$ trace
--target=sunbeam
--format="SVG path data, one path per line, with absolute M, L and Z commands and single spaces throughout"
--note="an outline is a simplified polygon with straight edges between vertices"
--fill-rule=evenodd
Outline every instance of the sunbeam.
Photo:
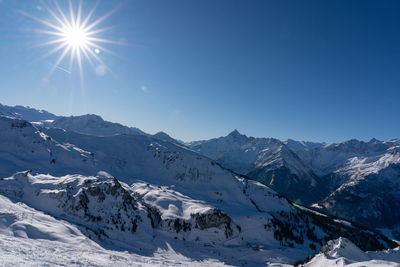
M 44 3 L 44 7 L 53 19 L 52 21 L 36 17 L 23 12 L 24 15 L 29 17 L 34 20 L 41 23 L 46 28 L 38 29 L 39 33 L 54 37 L 56 39 L 47 40 L 37 45 L 40 46 L 54 46 L 42 58 L 46 58 L 58 52 L 61 53 L 50 71 L 49 78 L 62 61 L 69 56 L 69 73 L 71 73 L 75 62 L 77 63 L 78 69 L 82 81 L 84 77 L 82 61 L 86 59 L 90 65 L 94 66 L 92 58 L 104 67 L 108 68 L 98 55 L 98 51 L 103 51 L 114 55 L 116 54 L 98 43 L 113 44 L 122 44 L 119 42 L 102 38 L 98 34 L 109 30 L 113 27 L 109 27 L 97 28 L 101 23 L 118 9 L 116 8 L 112 9 L 111 11 L 91 22 L 97 6 L 97 4 L 90 10 L 86 16 L 82 17 L 82 0 L 79 1 L 77 8 L 75 8 L 70 0 L 68 2 L 68 12 L 66 13 L 55 0 L 53 9 Z

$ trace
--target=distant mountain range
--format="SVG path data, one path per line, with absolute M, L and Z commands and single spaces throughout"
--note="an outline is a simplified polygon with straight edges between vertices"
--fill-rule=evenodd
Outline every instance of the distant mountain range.
M 306 204 L 310 204 L 323 197 L 326 193 L 325 186 L 310 166 L 299 157 L 285 142 L 272 138 L 260 138 L 248 137 L 235 130 L 226 136 L 205 141 L 201 141 L 188 145 L 194 150 L 215 160 L 224 166 L 238 173 L 246 175 L 267 185 L 293 200 L 300 200 Z
M 32 122 L 50 120 L 54 120 L 58 118 L 58 116 L 43 110 L 39 110 L 32 108 L 18 105 L 13 107 L 0 104 L 0 115 L 13 117 L 23 119 Z
M 230 169 L 247 176 L 269 186 L 292 200 L 309 205 L 328 213 L 354 221 L 372 228 L 387 228 L 392 230 L 394 235 L 399 239 L 400 212 L 400 139 L 381 141 L 373 139 L 368 142 L 359 141 L 354 139 L 337 144 L 302 142 L 292 140 L 282 141 L 271 138 L 261 138 L 247 137 L 236 130 L 226 136 L 205 141 L 200 141 L 189 144 L 192 149 L 213 159 Z
M 183 144 L 162 132 L 152 135 L 135 128 L 105 121 L 97 115 L 62 117 L 47 112 L 19 106 L 11 107 L 0 105 L 0 235 L 3 240 L 12 240 L 13 244 L 21 244 L 19 237 L 60 242 L 53 245 L 63 247 L 85 237 L 106 248 L 101 252 L 111 256 L 121 249 L 140 255 L 140 261 L 160 250 L 160 244 L 170 244 L 172 250 L 183 255 L 182 261 L 199 260 L 212 264 L 252 265 L 257 266 L 269 263 L 293 264 L 317 253 L 330 240 L 346 240 L 361 251 L 395 248 L 397 243 L 372 229 L 364 227 L 378 228 L 383 232 L 395 235 L 399 226 L 399 140 L 362 142 L 353 140 L 339 144 L 328 144 L 248 137 L 235 130 L 226 137 Z M 86 250 L 97 251 L 92 243 L 87 243 Z M 30 220 L 26 220 L 26 213 L 33 214 Z M 61 230 L 55 235 L 54 228 Z M 49 225 L 48 230 L 41 224 Z
M 58 128 L 85 134 L 100 136 L 109 136 L 121 134 L 138 135 L 143 135 L 152 136 L 150 135 L 135 127 L 130 127 L 115 123 L 103 120 L 100 116 L 93 114 L 88 114 L 80 116 L 71 116 L 67 117 L 63 116 L 58 116 L 43 110 L 38 110 L 33 108 L 21 106 L 8 106 L 0 104 L 0 115 L 26 120 L 39 127 Z M 183 143 L 182 141 L 174 139 L 164 132 L 157 132 L 153 137 L 161 140 L 179 143 Z

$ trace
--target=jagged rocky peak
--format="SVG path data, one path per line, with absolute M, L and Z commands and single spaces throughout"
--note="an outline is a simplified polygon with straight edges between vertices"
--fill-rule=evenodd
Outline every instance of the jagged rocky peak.
M 244 136 L 246 135 L 242 135 L 237 129 L 235 129 L 230 133 L 227 135 L 233 137 L 239 137 Z
M 234 141 L 233 142 L 238 144 L 242 144 L 248 141 L 249 139 L 245 134 L 241 134 L 237 129 L 235 129 L 226 136 L 224 137 L 222 137 L 219 139 L 230 142 Z
M 373 139 L 370 139 L 369 143 L 378 143 L 383 142 L 375 138 L 371 138 Z

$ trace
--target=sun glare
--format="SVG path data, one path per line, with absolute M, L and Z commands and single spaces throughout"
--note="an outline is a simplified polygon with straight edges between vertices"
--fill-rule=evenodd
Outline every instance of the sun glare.
M 79 1 L 78 7 L 74 8 L 70 0 L 67 12 L 61 8 L 57 1 L 54 1 L 53 9 L 43 2 L 44 7 L 48 12 L 51 18 L 45 19 L 35 17 L 23 12 L 23 14 L 41 23 L 44 27 L 37 32 L 50 36 L 49 40 L 39 44 L 39 46 L 54 46 L 42 57 L 45 58 L 59 52 L 59 56 L 50 72 L 49 76 L 53 73 L 55 69 L 62 69 L 59 65 L 69 54 L 69 72 L 71 72 L 75 61 L 78 66 L 81 78 L 83 79 L 83 71 L 82 62 L 84 58 L 95 68 L 93 59 L 99 63 L 96 65 L 106 66 L 98 54 L 102 51 L 115 54 L 101 45 L 101 43 L 116 44 L 121 44 L 121 43 L 99 37 L 97 35 L 110 29 L 110 27 L 98 28 L 98 25 L 101 23 L 114 12 L 116 8 L 104 15 L 96 19 L 93 19 L 95 10 L 97 5 L 92 8 L 86 16 L 82 16 L 82 1 Z
M 73 27 L 69 28 L 65 29 L 64 30 L 64 41 L 66 44 L 76 48 L 81 49 L 85 47 L 88 44 L 87 41 L 88 36 L 84 30 L 78 27 Z

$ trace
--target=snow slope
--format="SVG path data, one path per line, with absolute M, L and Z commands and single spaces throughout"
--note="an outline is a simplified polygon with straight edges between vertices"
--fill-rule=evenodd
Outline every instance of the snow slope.
M 389 250 L 374 252 L 364 252 L 350 241 L 344 238 L 340 238 L 335 240 L 329 241 L 327 245 L 322 248 L 320 253 L 314 256 L 310 261 L 303 265 L 308 267 L 331 266 L 370 266 L 381 266 L 379 267 L 388 266 L 400 266 L 400 252 L 399 248 Z
M 226 266 L 223 262 L 213 259 L 196 260 L 185 256 L 179 253 L 174 251 L 167 242 L 164 247 L 160 247 L 150 254 L 148 251 L 140 254 L 131 253 L 124 251 L 101 246 L 84 235 L 82 227 L 78 227 L 64 220 L 57 219 L 47 214 L 32 208 L 21 202 L 14 201 L 0 194 L 0 266 L 66 266 L 109 266 L 117 264 L 120 266 L 167 266 Z
M 66 173 L 64 171 L 77 172 L 87 172 L 92 169 L 95 164 L 92 153 L 88 152 L 68 143 L 61 144 L 39 130 L 35 126 L 24 120 L 0 116 L 0 127 L 1 131 L 0 140 L 0 175 L 5 176 L 21 170 L 31 169 L 38 172 L 45 171 L 50 171 L 54 174 Z

